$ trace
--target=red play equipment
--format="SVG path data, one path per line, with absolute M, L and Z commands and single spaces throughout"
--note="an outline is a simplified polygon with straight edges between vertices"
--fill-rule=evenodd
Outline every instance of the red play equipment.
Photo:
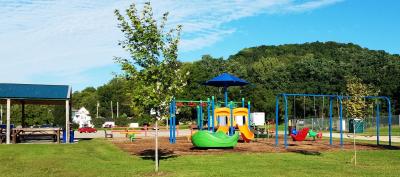
M 290 135 L 293 139 L 293 141 L 301 141 L 305 140 L 306 137 L 309 131 L 309 128 L 305 127 L 307 128 L 304 128 L 299 131 L 298 131 L 296 135 L 292 134 Z

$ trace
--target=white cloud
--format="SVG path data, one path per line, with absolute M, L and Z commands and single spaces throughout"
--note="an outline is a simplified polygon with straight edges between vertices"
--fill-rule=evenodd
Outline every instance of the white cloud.
M 123 10 L 129 6 L 130 1 L 122 0 L 109 1 L 105 0 L 67 0 L 51 1 L 43 0 L 31 1 L 20 0 L 0 2 L 0 75 L 0 82 L 17 82 L 64 83 L 89 82 L 95 78 L 85 78 L 83 73 L 89 70 L 113 64 L 112 57 L 126 55 L 116 44 L 118 40 L 122 39 L 122 35 L 116 27 L 116 20 L 113 14 L 114 9 Z M 156 16 L 161 16 L 161 12 L 170 11 L 169 27 L 179 24 L 183 24 L 183 37 L 180 47 L 183 52 L 189 52 L 211 46 L 236 31 L 233 27 L 225 27 L 227 23 L 247 17 L 263 14 L 302 12 L 311 10 L 336 3 L 339 0 L 312 0 L 308 1 L 282 0 L 257 0 L 251 1 L 237 0 L 207 1 L 203 0 L 189 1 L 160 0 L 151 2 Z M 42 75 L 49 75 L 52 79 L 44 80 Z M 143 4 L 143 0 L 138 3 Z M 109 78 L 99 78 L 105 80 Z

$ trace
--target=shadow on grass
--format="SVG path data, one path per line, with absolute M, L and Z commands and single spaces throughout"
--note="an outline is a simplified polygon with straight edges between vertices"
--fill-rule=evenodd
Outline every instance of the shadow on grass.
M 159 149 L 158 152 L 158 156 L 159 160 L 163 160 L 171 158 L 176 158 L 177 156 L 173 151 L 165 149 Z M 147 149 L 142 151 L 137 154 L 141 158 L 145 160 L 155 160 L 155 150 L 153 149 Z
M 210 150 L 214 150 L 212 149 L 217 150 L 232 150 L 235 148 L 233 147 L 215 147 L 211 148 L 199 147 L 191 147 L 190 150 L 205 150 L 203 151 Z
M 400 147 L 398 146 L 381 145 L 371 144 L 357 144 L 357 146 L 361 146 L 370 147 L 376 148 L 384 150 L 400 150 Z
M 306 150 L 288 150 L 288 152 L 301 153 L 299 154 L 308 155 L 316 155 L 318 156 L 322 154 L 318 151 Z
M 93 139 L 94 138 L 74 138 L 80 141 L 89 141 Z

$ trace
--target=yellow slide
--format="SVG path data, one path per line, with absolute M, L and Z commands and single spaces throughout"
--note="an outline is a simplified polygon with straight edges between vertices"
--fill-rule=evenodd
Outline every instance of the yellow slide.
M 238 126 L 239 128 L 239 130 L 241 133 L 243 140 L 247 142 L 252 141 L 250 140 L 254 139 L 254 133 L 250 131 L 250 130 L 247 125 L 243 125 L 245 126 Z

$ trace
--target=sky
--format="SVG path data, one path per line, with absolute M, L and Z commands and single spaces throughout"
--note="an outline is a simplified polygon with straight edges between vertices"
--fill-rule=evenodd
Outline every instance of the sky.
M 157 0 L 151 1 L 154 11 L 154 15 L 159 19 L 164 12 L 169 12 L 169 19 L 167 27 L 174 27 L 179 24 L 183 25 L 181 40 L 179 47 L 179 60 L 184 61 L 195 61 L 200 59 L 202 55 L 209 54 L 215 57 L 222 57 L 226 58 L 244 48 L 262 45 L 276 45 L 322 41 L 335 41 L 345 43 L 354 43 L 366 48 L 377 50 L 384 50 L 392 54 L 400 54 L 400 10 L 400 1 L 394 0 L 247 0 L 197 0 L 191 1 Z M 116 8 L 123 11 L 134 1 L 140 8 L 144 1 L 110 0 L 0 0 L 0 83 L 68 84 L 72 86 L 75 91 L 90 86 L 98 87 L 108 82 L 117 73 L 121 72 L 120 67 L 113 61 L 113 57 L 129 57 L 129 54 L 118 46 L 118 41 L 125 39 L 117 26 L 117 20 L 113 13 Z

